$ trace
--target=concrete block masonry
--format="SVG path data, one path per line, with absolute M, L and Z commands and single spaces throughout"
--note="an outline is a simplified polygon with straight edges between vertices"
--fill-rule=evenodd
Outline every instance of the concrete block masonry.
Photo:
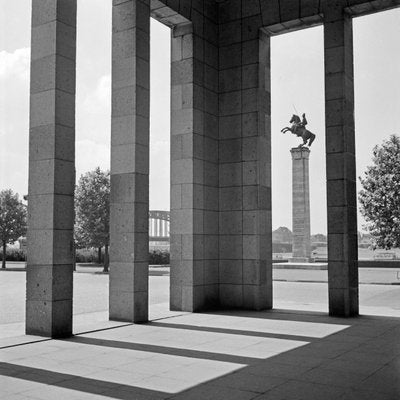
M 305 147 L 297 148 L 291 148 L 292 162 L 292 202 L 293 206 L 292 213 L 293 247 L 293 253 L 292 262 L 309 262 L 311 255 L 310 215 L 309 182 L 309 162 L 310 150 Z
M 261 1 L 113 0 L 112 66 L 111 178 L 110 318 L 135 322 L 148 321 L 148 293 L 146 288 L 148 243 L 147 218 L 149 199 L 149 101 L 150 15 L 172 28 L 171 139 L 171 310 L 199 311 L 218 306 L 257 309 L 272 308 L 271 143 L 271 100 L 270 39 L 272 35 L 320 24 L 324 24 L 324 44 L 328 237 L 329 313 L 338 316 L 358 315 L 356 181 L 355 168 L 352 17 L 400 5 L 398 1 L 362 2 L 358 0 L 318 2 L 314 0 Z M 66 336 L 72 333 L 72 286 L 59 287 L 57 274 L 72 274 L 72 246 L 75 134 L 76 0 L 33 0 L 32 6 L 28 261 L 27 332 L 49 336 Z M 306 183 L 308 175 L 307 149 L 294 149 L 294 163 L 302 165 L 295 169 L 294 212 L 295 257 L 309 258 L 309 210 Z M 43 278 L 43 270 L 53 278 Z

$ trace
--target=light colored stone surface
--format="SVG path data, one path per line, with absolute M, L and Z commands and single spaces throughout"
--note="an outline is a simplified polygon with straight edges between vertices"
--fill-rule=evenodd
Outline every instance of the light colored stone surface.
M 396 399 L 400 393 L 396 370 L 399 360 L 397 341 L 399 321 L 394 318 L 333 319 L 317 314 L 295 314 L 288 312 L 229 312 L 221 313 L 189 314 L 162 319 L 152 323 L 116 327 L 77 335 L 67 340 L 49 340 L 2 349 L 0 375 L 2 397 L 8 399 L 52 399 L 56 398 L 81 399 L 133 398 L 138 399 L 318 399 L 348 399 L 357 398 Z
M 353 54 L 352 21 L 349 17 L 345 17 L 334 7 L 326 10 L 324 27 L 325 69 L 326 123 L 327 190 L 328 212 L 328 266 L 330 315 L 350 316 L 358 314 L 357 221 L 356 175 L 355 168 L 354 104 L 353 61 L 351 54 Z
M 172 310 L 197 311 L 210 307 L 218 302 L 218 292 L 212 285 L 218 282 L 218 270 L 212 267 L 218 261 L 218 133 L 216 126 L 218 115 L 218 72 L 215 66 L 215 61 L 205 55 L 212 53 L 217 44 L 217 36 L 211 20 L 204 21 L 208 12 L 208 6 L 193 5 L 192 10 L 196 15 L 191 24 L 176 25 L 172 32 L 172 43 L 171 90 L 172 94 L 171 137 L 171 259 L 170 304 Z
M 53 337 L 70 335 L 72 331 L 72 257 L 73 199 L 75 180 L 74 153 L 75 127 L 75 61 L 76 21 L 76 0 L 65 3 L 61 1 L 44 2 L 34 1 L 32 7 L 31 86 L 30 115 L 30 141 L 28 227 L 28 251 L 26 309 L 26 333 Z
M 220 244 L 219 249 L 220 267 L 220 303 L 225 307 L 237 307 L 259 309 L 272 307 L 272 276 L 270 236 L 271 229 L 270 166 L 270 127 L 268 123 L 270 90 L 269 71 L 269 37 L 258 33 L 261 21 L 258 4 L 246 4 L 242 10 L 239 1 L 219 5 L 220 15 L 219 40 L 220 49 L 219 60 L 220 64 L 219 79 L 219 161 L 220 211 L 219 224 Z
M 330 311 L 332 315 L 354 315 L 358 313 L 356 230 L 352 36 L 350 17 L 398 6 L 400 1 L 376 1 L 252 0 L 209 1 L 165 0 L 113 0 L 113 31 L 111 197 L 111 263 L 118 265 L 111 274 L 110 298 L 112 318 L 138 322 L 147 320 L 147 292 L 145 267 L 148 248 L 147 244 L 149 113 L 149 19 L 150 15 L 172 28 L 171 193 L 171 272 L 171 305 L 173 309 L 195 311 L 219 305 L 258 309 L 272 308 L 271 183 L 271 158 L 270 36 L 323 23 L 325 32 L 326 132 L 328 211 Z M 30 264 L 42 267 L 53 265 L 70 267 L 72 193 L 74 184 L 75 28 L 76 13 L 75 0 L 33 0 L 30 137 Z M 40 304 L 38 293 L 49 295 L 50 274 L 42 283 L 35 281 L 33 273 L 30 278 L 28 295 L 37 299 L 28 308 L 36 313 Z M 64 295 L 60 309 L 69 305 L 72 298 L 65 298 L 67 283 L 56 296 Z
M 108 274 L 99 274 L 103 268 L 82 266 L 78 266 L 78 272 L 74 274 L 74 302 L 73 307 L 74 313 L 73 320 L 74 334 L 117 326 L 125 323 L 108 321 Z M 290 310 L 328 312 L 327 271 L 274 269 L 274 300 L 275 308 Z M 25 330 L 25 289 L 25 273 L 15 268 L 15 262 L 6 267 L 16 269 L 12 271 L 7 270 L 0 273 L 0 347 L 32 342 L 43 338 L 23 335 Z M 360 273 L 360 313 L 365 315 L 400 317 L 400 288 L 397 277 L 398 269 L 372 269 L 361 268 Z M 149 279 L 149 319 L 153 320 L 173 315 L 169 310 L 169 279 L 168 274 L 161 276 L 151 267 Z M 213 276 L 218 270 L 218 264 L 207 263 L 204 269 L 206 296 L 211 290 L 218 291 L 218 276 Z M 252 276 L 248 276 L 244 270 L 244 282 L 248 284 Z M 257 269 L 257 264 L 252 266 Z
M 113 57 L 112 80 L 111 184 L 110 244 L 110 287 L 109 291 L 110 319 L 123 321 L 142 322 L 148 320 L 148 242 L 149 144 L 149 83 L 150 9 L 148 1 L 113 2 Z

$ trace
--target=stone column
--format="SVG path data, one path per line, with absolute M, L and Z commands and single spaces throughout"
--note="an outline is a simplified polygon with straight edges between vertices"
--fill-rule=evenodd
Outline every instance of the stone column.
M 148 321 L 148 235 L 149 223 L 148 219 L 149 205 L 149 75 L 150 17 L 149 0 L 130 0 L 125 2 L 114 1 L 113 11 L 112 58 L 112 120 L 111 143 L 111 205 L 110 228 L 110 319 L 137 322 Z
M 309 262 L 311 253 L 310 232 L 310 211 L 309 188 L 309 160 L 310 150 L 305 147 L 301 148 L 297 147 L 291 149 L 292 161 L 292 218 L 293 240 L 293 251 L 292 262 Z
M 329 294 L 329 314 L 340 316 L 350 316 L 358 314 L 358 278 L 357 219 L 356 175 L 355 160 L 353 58 L 352 18 L 344 17 L 342 9 L 334 4 L 326 5 L 324 27 L 326 119 L 326 153 L 328 228 L 328 272 Z
M 200 311 L 218 304 L 218 114 L 218 88 L 217 53 L 217 30 L 211 21 L 196 12 L 197 17 L 193 23 L 180 24 L 172 30 L 171 101 L 171 222 L 170 229 L 171 257 L 170 302 L 171 310 Z M 204 10 L 207 6 L 199 2 L 199 7 Z M 207 23 L 210 29 L 206 29 Z
M 64 337 L 72 334 L 72 300 L 73 262 L 72 258 L 74 213 L 75 159 L 74 151 L 75 141 L 75 66 L 76 44 L 76 0 L 67 1 L 57 0 L 49 1 L 33 0 L 32 7 L 30 114 L 28 225 L 27 242 L 28 250 L 26 308 L 26 333 L 30 334 L 53 337 Z
M 219 286 L 220 304 L 224 307 L 231 307 L 257 310 L 272 308 L 272 241 L 271 206 L 271 176 L 270 83 L 270 37 L 259 29 L 262 20 L 256 18 L 237 19 L 236 12 L 237 8 L 221 2 L 221 10 L 224 16 L 224 23 L 220 24 L 219 75 L 219 190 L 220 202 L 219 231 L 220 235 L 219 254 Z

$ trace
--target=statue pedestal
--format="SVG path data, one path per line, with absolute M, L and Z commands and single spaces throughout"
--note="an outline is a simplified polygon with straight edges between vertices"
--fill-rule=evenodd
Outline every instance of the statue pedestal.
M 292 162 L 292 221 L 293 239 L 292 258 L 289 262 L 310 262 L 311 256 L 310 214 L 309 187 L 309 159 L 310 151 L 307 147 L 297 148 L 291 148 Z

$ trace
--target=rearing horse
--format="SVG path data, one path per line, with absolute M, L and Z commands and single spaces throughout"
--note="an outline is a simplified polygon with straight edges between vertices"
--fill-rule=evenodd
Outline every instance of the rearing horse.
M 281 130 L 282 133 L 286 133 L 288 131 L 303 139 L 303 143 L 298 146 L 300 148 L 306 145 L 308 140 L 308 146 L 310 147 L 313 142 L 314 141 L 316 136 L 311 132 L 305 128 L 306 121 L 305 118 L 304 113 L 303 116 L 305 123 L 303 123 L 298 115 L 293 114 L 291 119 L 289 122 L 293 125 L 290 127 L 286 127 Z

